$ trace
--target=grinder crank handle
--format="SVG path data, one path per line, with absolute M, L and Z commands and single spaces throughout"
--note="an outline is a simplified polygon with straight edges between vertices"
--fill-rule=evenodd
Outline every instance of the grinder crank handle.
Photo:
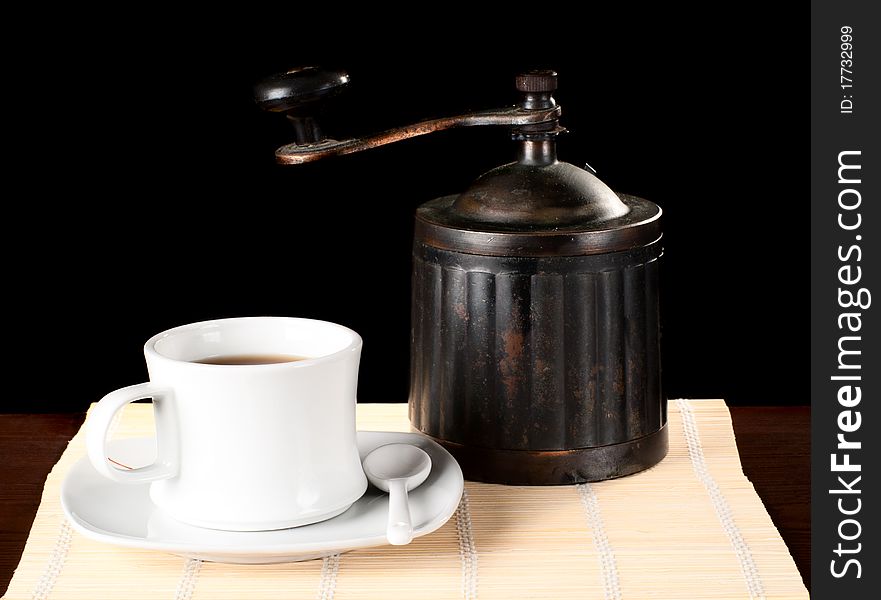
M 342 70 L 321 69 L 317 67 L 309 66 L 291 69 L 285 72 L 269 76 L 256 84 L 254 90 L 255 100 L 259 107 L 270 112 L 284 112 L 294 127 L 296 139 L 295 145 L 305 146 L 320 142 L 326 138 L 313 115 L 324 101 L 338 94 L 347 88 L 349 83 L 349 74 Z
M 556 123 L 562 111 L 550 98 L 550 93 L 556 86 L 556 73 L 538 72 L 521 76 L 518 80 L 518 89 L 527 95 L 546 94 L 548 101 L 531 103 L 527 100 L 517 106 L 479 111 L 455 116 L 426 120 L 358 138 L 335 140 L 323 137 L 313 117 L 303 115 L 317 106 L 319 102 L 345 89 L 349 82 L 349 75 L 343 71 L 322 70 L 316 67 L 304 67 L 268 77 L 255 85 L 255 99 L 262 109 L 274 112 L 287 112 L 296 129 L 296 142 L 278 148 L 275 153 L 277 162 L 284 164 L 299 164 L 333 156 L 348 154 L 451 128 L 487 125 L 511 126 L 515 127 L 548 124 L 553 132 L 563 131 Z M 539 89 L 546 80 L 553 81 L 553 89 Z M 525 82 L 521 88 L 520 79 Z

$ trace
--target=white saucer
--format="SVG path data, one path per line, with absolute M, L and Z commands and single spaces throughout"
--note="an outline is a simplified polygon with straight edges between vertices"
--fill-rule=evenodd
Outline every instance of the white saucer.
M 358 548 L 386 545 L 388 496 L 372 486 L 345 512 L 331 519 L 315 524 L 283 530 L 252 532 L 232 532 L 199 528 L 176 521 L 157 508 L 149 499 L 149 484 L 120 484 L 107 479 L 95 471 L 86 457 L 74 465 L 63 483 L 61 497 L 63 509 L 75 529 L 87 538 L 119 546 L 157 550 L 208 561 L 257 564 L 302 561 Z M 414 537 L 425 535 L 441 527 L 456 511 L 463 489 L 463 476 L 460 467 L 449 453 L 433 441 L 419 434 L 383 432 L 358 432 L 358 446 L 362 458 L 375 447 L 390 443 L 407 443 L 419 446 L 431 456 L 432 470 L 427 480 L 409 494 Z M 138 438 L 112 441 L 109 445 L 110 458 L 127 465 L 149 464 L 155 452 L 154 439 Z

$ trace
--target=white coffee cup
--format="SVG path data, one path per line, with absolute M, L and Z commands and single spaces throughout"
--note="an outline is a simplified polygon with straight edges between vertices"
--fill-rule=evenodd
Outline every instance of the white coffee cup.
M 93 409 L 88 420 L 86 441 L 90 461 L 99 473 L 119 483 L 151 483 L 150 496 L 154 503 L 174 518 L 193 525 L 217 529 L 247 531 L 288 528 L 321 521 L 342 513 L 364 494 L 367 486 L 356 444 L 355 411 L 357 378 L 362 340 L 356 332 L 334 323 L 307 319 L 275 317 L 252 317 L 207 321 L 174 328 L 152 337 L 143 348 L 151 381 L 108 393 Z M 152 397 L 156 425 L 157 459 L 149 465 L 125 471 L 108 460 L 105 437 L 115 413 L 129 402 Z M 196 362 L 213 356 L 284 355 L 308 358 L 291 362 L 248 365 L 205 364 Z

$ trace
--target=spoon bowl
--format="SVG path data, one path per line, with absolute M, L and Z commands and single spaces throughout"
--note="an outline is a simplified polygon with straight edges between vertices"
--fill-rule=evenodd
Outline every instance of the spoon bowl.
M 422 484 L 429 475 L 431 468 L 431 458 L 422 449 L 410 444 L 388 444 L 372 450 L 365 458 L 362 465 L 369 482 L 381 490 L 389 493 L 389 517 L 387 531 L 387 537 L 390 544 L 397 545 L 408 544 L 412 539 L 412 528 L 407 493 Z

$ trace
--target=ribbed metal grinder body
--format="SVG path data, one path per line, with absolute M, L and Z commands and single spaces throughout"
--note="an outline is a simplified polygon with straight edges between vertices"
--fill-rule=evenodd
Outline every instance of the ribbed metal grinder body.
M 658 463 L 667 452 L 666 400 L 662 392 L 659 335 L 658 261 L 662 253 L 658 207 L 638 198 L 620 196 L 629 209 L 627 216 L 596 226 L 510 231 L 453 222 L 449 211 L 456 199 L 446 197 L 425 205 L 418 211 L 413 259 L 410 412 L 412 426 L 442 443 L 459 461 L 467 479 L 518 485 L 568 484 L 607 479 L 632 474 Z M 605 245 L 598 243 L 598 233 L 617 232 Z

